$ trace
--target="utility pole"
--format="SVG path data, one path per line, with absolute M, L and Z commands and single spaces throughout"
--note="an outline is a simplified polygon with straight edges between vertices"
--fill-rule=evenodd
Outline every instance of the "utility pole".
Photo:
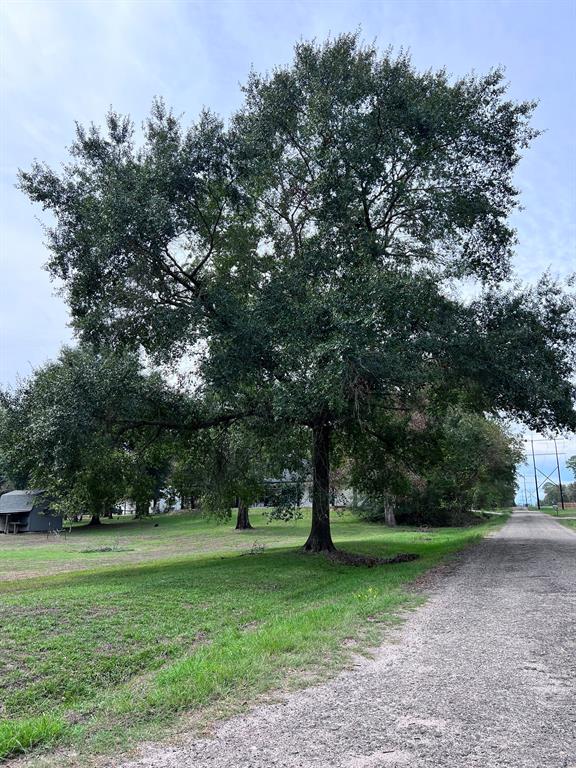
M 526 479 L 524 474 L 519 473 L 523 480 L 524 489 L 525 505 L 527 508 L 528 506 L 528 501 L 526 485 Z
M 565 508 L 564 502 L 562 485 L 561 478 L 559 463 L 558 453 L 557 448 L 556 439 L 554 439 L 554 443 L 556 459 L 558 476 L 558 480 L 560 495 L 561 507 L 563 511 Z
M 530 440 L 531 444 L 533 463 L 534 472 L 535 486 L 536 493 L 537 505 L 538 510 L 540 510 L 540 504 L 538 484 L 537 473 L 535 461 L 534 447 L 533 443 L 533 439 Z

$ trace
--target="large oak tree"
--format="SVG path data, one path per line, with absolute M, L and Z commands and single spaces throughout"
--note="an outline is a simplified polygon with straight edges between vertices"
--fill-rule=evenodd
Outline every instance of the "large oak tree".
M 501 71 L 454 80 L 445 71 L 417 73 L 407 55 L 395 56 L 362 46 L 355 35 L 344 35 L 323 45 L 299 43 L 292 64 L 263 77 L 253 73 L 244 90 L 244 105 L 226 126 L 208 111 L 187 131 L 161 101 L 155 104 L 140 140 L 130 120 L 110 112 L 105 130 L 78 127 L 69 162 L 59 173 L 39 164 L 20 176 L 24 192 L 55 214 L 56 224 L 48 230 L 51 273 L 61 280 L 77 331 L 91 341 L 141 348 L 160 360 L 192 357 L 198 399 L 218 404 L 209 421 L 247 418 L 306 427 L 310 432 L 314 487 L 312 527 L 306 550 L 332 550 L 329 522 L 330 451 L 334 433 L 369 424 L 375 411 L 411 409 L 431 389 L 445 397 L 464 391 L 476 409 L 504 410 L 534 426 L 573 425 L 573 305 L 546 280 L 532 293 L 505 289 L 515 237 L 507 219 L 518 203 L 512 177 L 522 151 L 536 134 L 528 125 L 534 104 L 509 101 Z M 465 302 L 456 289 L 461 280 L 478 284 L 477 299 Z

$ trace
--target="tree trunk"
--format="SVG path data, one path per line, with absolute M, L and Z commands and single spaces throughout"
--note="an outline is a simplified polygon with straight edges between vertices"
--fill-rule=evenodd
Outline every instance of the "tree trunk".
M 100 514 L 101 513 L 93 513 L 90 521 L 87 526 L 94 526 L 101 525 Z
M 331 537 L 330 524 L 330 440 L 331 428 L 329 424 L 321 423 L 313 427 L 312 463 L 313 467 L 312 520 L 310 534 L 304 546 L 304 552 L 331 552 L 336 550 Z
M 250 522 L 249 517 L 249 507 L 242 499 L 238 499 L 238 507 L 237 520 L 235 530 L 248 530 L 253 528 Z
M 137 501 L 135 511 L 135 519 L 141 519 L 147 517 L 149 514 L 149 503 L 150 505 L 149 499 L 145 501 Z
M 396 527 L 396 521 L 394 509 L 393 505 L 387 500 L 385 500 L 384 505 L 384 510 L 385 522 L 386 526 L 392 527 Z

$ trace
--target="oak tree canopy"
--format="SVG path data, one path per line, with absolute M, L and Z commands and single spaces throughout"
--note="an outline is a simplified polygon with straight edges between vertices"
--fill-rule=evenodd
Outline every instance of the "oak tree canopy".
M 244 89 L 244 105 L 226 123 L 207 110 L 187 130 L 162 101 L 156 101 L 141 135 L 130 119 L 110 111 L 104 129 L 78 126 L 68 164 L 58 172 L 38 163 L 19 177 L 22 190 L 54 215 L 55 224 L 48 229 L 49 271 L 60 280 L 79 336 L 95 344 L 146 351 L 155 360 L 168 362 L 190 357 L 195 379 L 196 415 L 164 425 L 173 429 L 237 420 L 299 425 L 309 429 L 314 483 L 312 529 L 305 548 L 313 552 L 333 549 L 329 524 L 330 450 L 336 435 L 376 423 L 383 410 L 409 414 L 425 398 L 458 399 L 477 411 L 506 412 L 534 427 L 574 426 L 574 302 L 547 277 L 533 290 L 509 288 L 515 237 L 508 218 L 519 202 L 512 176 L 521 154 L 537 134 L 528 124 L 535 104 L 509 100 L 502 71 L 455 79 L 443 71 L 417 72 L 408 56 L 361 45 L 357 35 L 343 35 L 323 44 L 298 43 L 292 64 L 265 75 L 252 74 Z M 474 283 L 475 299 L 465 300 L 460 285 Z

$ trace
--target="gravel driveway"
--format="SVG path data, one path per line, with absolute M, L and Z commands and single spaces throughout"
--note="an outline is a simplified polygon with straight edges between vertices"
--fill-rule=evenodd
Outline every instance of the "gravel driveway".
M 452 572 L 439 580 L 430 600 L 407 620 L 394 642 L 383 646 L 375 658 L 323 685 L 289 695 L 283 703 L 258 707 L 249 715 L 235 718 L 217 727 L 213 736 L 172 747 L 150 747 L 138 761 L 123 764 L 122 768 L 380 768 L 405 767 L 418 768 L 576 768 L 576 534 L 544 514 L 516 511 L 504 528 L 464 554 Z

